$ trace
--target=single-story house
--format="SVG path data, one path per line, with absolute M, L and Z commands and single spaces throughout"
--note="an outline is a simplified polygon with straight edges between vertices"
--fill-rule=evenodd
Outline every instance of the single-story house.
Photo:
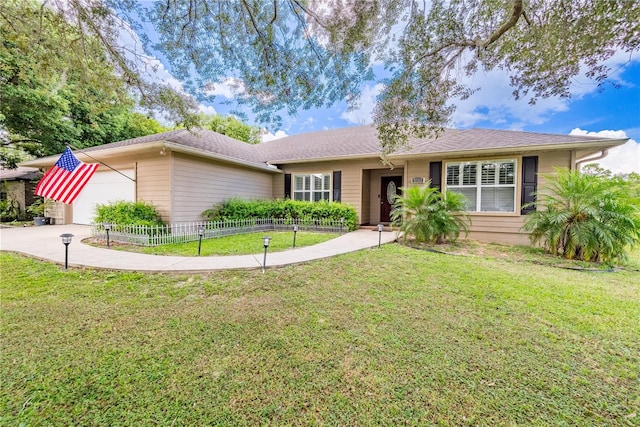
M 250 145 L 207 130 L 176 130 L 90 148 L 74 153 L 82 161 L 103 163 L 73 205 L 58 205 L 54 216 L 57 223 L 92 223 L 95 204 L 116 200 L 143 200 L 154 204 L 166 222 L 201 221 L 201 213 L 215 204 L 230 198 L 290 198 L 298 200 L 330 200 L 349 204 L 355 208 L 361 225 L 388 223 L 392 200 L 402 187 L 422 184 L 429 180 L 437 187 L 460 192 L 467 196 L 472 221 L 470 239 L 510 243 L 527 243 L 527 237 L 521 230 L 526 213 L 520 206 L 532 200 L 532 194 L 544 181 L 540 174 L 553 173 L 554 167 L 575 168 L 581 163 L 606 156 L 607 149 L 625 143 L 627 139 L 605 139 L 596 137 L 561 135 L 485 129 L 447 130 L 437 139 L 413 139 L 409 148 L 396 151 L 388 157 L 389 165 L 381 161 L 376 129 L 372 126 L 357 126 L 296 135 L 255 145 Z M 58 155 L 27 162 L 23 165 L 45 168 L 54 165 Z
M 14 200 L 18 205 L 22 215 L 26 210 L 37 198 L 34 193 L 37 182 L 43 175 L 38 168 L 28 167 L 19 167 L 15 169 L 8 169 L 0 168 L 0 200 Z

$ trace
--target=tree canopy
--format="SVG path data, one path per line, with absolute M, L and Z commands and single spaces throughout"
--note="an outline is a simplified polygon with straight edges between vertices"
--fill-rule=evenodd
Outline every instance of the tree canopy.
M 259 127 L 249 125 L 232 116 L 215 115 L 211 116 L 205 116 L 203 115 L 201 119 L 203 127 L 213 131 L 250 144 L 257 144 L 261 142 L 261 137 L 262 133 Z
M 131 52 L 131 45 L 122 41 L 122 34 L 135 30 L 148 52 L 163 55 L 185 92 L 201 100 L 209 99 L 212 87 L 223 82 L 236 87 L 236 102 L 253 110 L 259 123 L 277 125 L 283 113 L 294 114 L 297 110 L 329 105 L 342 100 L 356 106 L 362 83 L 373 79 L 372 66 L 382 61 L 387 71 L 373 116 L 386 155 L 416 136 L 434 135 L 449 123 L 455 99 L 467 97 L 478 88 L 465 84 L 462 77 L 480 70 L 503 69 L 509 73 L 514 96 L 535 103 L 538 99 L 552 96 L 569 97 L 571 80 L 582 73 L 604 85 L 611 71 L 604 62 L 618 52 L 635 53 L 640 47 L 640 2 L 629 0 L 437 0 L 421 2 L 410 0 L 345 1 L 341 0 L 192 0 L 188 2 L 161 0 L 152 3 L 109 0 L 50 0 L 47 7 L 75 27 L 74 34 L 88 37 L 104 46 L 104 57 L 128 87 L 135 89 L 143 105 L 160 106 L 188 124 L 194 106 L 192 100 L 164 85 L 147 83 L 143 76 L 148 62 Z M 64 37 L 57 46 L 62 59 L 72 55 L 79 71 L 89 71 L 83 61 L 93 60 L 83 55 L 76 37 Z M 15 17 L 3 9 L 0 19 L 10 33 Z M 24 37 L 34 43 L 39 36 L 27 33 Z M 145 36 L 147 27 L 154 28 L 154 37 Z M 0 0 L 13 6 L 13 0 Z

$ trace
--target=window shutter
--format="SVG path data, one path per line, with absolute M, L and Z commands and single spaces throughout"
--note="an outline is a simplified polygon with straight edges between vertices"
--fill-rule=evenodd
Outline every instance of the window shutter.
M 441 190 L 442 163 L 442 161 L 437 162 L 430 162 L 429 167 L 430 173 L 431 187 Z
M 536 198 L 534 194 L 537 190 L 538 156 L 522 157 L 522 177 L 521 200 L 521 205 L 536 201 Z M 525 208 L 521 208 L 521 215 L 526 215 L 536 210 L 536 206 L 532 206 Z
M 333 171 L 333 201 L 336 202 L 341 202 L 341 171 Z
M 284 198 L 287 199 L 291 199 L 291 174 L 284 174 Z

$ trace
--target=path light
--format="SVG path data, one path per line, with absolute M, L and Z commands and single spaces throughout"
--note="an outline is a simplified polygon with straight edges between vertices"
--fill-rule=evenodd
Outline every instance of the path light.
M 293 229 L 294 234 L 293 243 L 293 248 L 297 247 L 296 246 L 296 235 L 298 231 L 299 228 L 297 224 L 294 224 Z
M 68 268 L 68 247 L 72 240 L 73 234 L 65 233 L 66 234 L 61 234 L 60 237 L 62 238 L 62 242 L 65 246 L 65 270 L 69 269 Z
M 199 242 L 198 249 L 198 256 L 200 256 L 201 251 L 201 247 L 202 241 L 204 234 L 205 230 L 204 226 L 200 226 L 198 229 Z
M 111 223 L 107 222 L 103 224 L 103 226 L 106 232 L 106 237 L 107 247 L 110 247 L 110 235 Z
M 344 217 L 341 217 L 340 220 L 340 234 L 344 233 L 343 232 L 344 221 L 345 221 Z
M 266 265 L 267 249 L 268 249 L 271 238 L 272 237 L 266 236 L 265 236 L 261 239 L 263 239 L 264 253 L 263 270 L 263 274 L 265 273 Z
M 383 224 L 378 224 L 379 239 L 378 248 L 382 247 L 381 246 L 381 236 L 383 229 Z

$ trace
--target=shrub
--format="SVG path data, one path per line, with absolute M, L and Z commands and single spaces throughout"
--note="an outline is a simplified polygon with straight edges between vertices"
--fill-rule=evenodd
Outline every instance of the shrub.
M 344 217 L 344 225 L 350 230 L 355 230 L 357 223 L 357 214 L 353 207 L 337 202 L 328 202 L 324 201 L 318 202 L 296 201 L 288 199 L 265 200 L 261 199 L 247 200 L 233 198 L 203 212 L 202 216 L 209 220 L 235 220 L 251 218 L 266 218 L 312 220 L 327 220 L 338 221 Z
M 154 206 L 143 201 L 134 202 L 122 201 L 118 201 L 105 204 L 99 204 L 96 208 L 96 215 L 93 221 L 98 224 L 107 222 L 123 226 L 130 225 L 155 226 L 164 225 L 160 218 L 160 216 Z
M 398 226 L 404 237 L 413 236 L 417 243 L 427 242 L 432 243 L 443 243 L 447 240 L 454 241 L 459 237 L 461 230 L 468 234 L 468 224 L 464 221 L 470 221 L 469 216 L 460 212 L 464 210 L 467 201 L 462 194 L 447 191 L 443 197 L 441 191 L 430 187 L 430 181 L 424 185 L 403 188 L 403 194 L 396 199 L 391 215 L 393 225 Z
M 565 169 L 557 169 L 555 175 L 543 175 L 548 179 L 548 183 L 538 195 L 537 210 L 527 217 L 524 229 L 530 232 L 531 242 L 542 243 L 552 254 L 562 254 L 564 258 L 598 262 L 609 262 L 626 259 L 626 250 L 640 243 L 640 201 L 634 194 L 632 183 L 620 178 L 586 174 Z

